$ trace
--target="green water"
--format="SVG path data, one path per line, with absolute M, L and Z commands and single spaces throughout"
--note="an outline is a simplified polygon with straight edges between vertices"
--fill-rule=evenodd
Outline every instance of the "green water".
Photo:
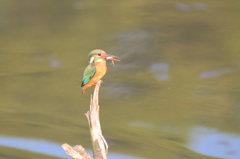
M 30 138 L 43 139 L 60 143 L 79 144 L 88 149 L 92 149 L 87 120 L 84 114 L 89 110 L 89 100 L 94 88 L 89 88 L 85 93 L 81 95 L 81 80 L 83 72 L 88 63 L 87 58 L 88 53 L 94 49 L 104 49 L 107 53 L 122 57 L 120 63 L 115 61 L 115 68 L 108 62 L 108 71 L 103 79 L 103 83 L 100 89 L 100 116 L 103 134 L 109 144 L 109 151 L 143 158 L 156 159 L 160 158 L 169 159 L 199 159 L 214 158 L 196 153 L 185 146 L 189 140 L 189 129 L 199 126 L 217 129 L 223 132 L 240 133 L 239 123 L 240 63 L 240 6 L 238 0 L 224 1 L 208 1 L 204 0 L 197 2 L 187 0 L 181 1 L 134 0 L 130 1 L 80 1 L 70 0 L 66 1 L 54 0 L 50 1 L 40 0 L 1 0 L 0 5 L 0 128 L 0 135 Z M 9 155 L 12 149 L 0 148 L 0 158 L 13 158 L 17 155 Z M 26 151 L 17 153 L 22 159 L 36 158 L 35 154 Z

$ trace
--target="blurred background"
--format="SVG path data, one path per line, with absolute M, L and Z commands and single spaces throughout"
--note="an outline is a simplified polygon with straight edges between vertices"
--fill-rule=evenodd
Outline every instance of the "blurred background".
M 60 145 L 66 142 L 72 145 L 80 144 L 90 152 L 92 148 L 87 119 L 84 114 L 89 110 L 90 96 L 93 92 L 94 87 L 88 88 L 85 93 L 81 95 L 81 81 L 83 72 L 88 63 L 88 53 L 95 49 L 101 49 L 110 54 L 122 57 L 120 62 L 115 62 L 115 67 L 108 62 L 108 71 L 103 79 L 103 83 L 100 89 L 100 117 L 103 134 L 109 145 L 109 159 L 206 159 L 224 158 L 229 159 L 240 159 L 240 73 L 240 2 L 236 0 L 225 1 L 191 0 L 138 0 L 126 1 L 106 0 L 102 1 L 72 0 L 65 1 L 61 0 L 0 0 L 0 159 L 7 159 L 19 158 L 23 159 L 58 158 L 68 158 Z

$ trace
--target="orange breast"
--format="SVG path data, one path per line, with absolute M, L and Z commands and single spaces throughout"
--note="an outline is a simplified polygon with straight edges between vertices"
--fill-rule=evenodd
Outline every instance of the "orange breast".
M 97 69 L 96 68 L 96 73 L 95 76 L 99 79 L 97 81 L 101 79 L 105 74 L 107 70 L 106 63 L 106 61 L 104 60 L 102 60 L 98 62 L 96 60 L 95 64 Z
M 82 93 L 84 93 L 87 88 L 90 87 L 100 80 L 105 74 L 107 70 L 106 63 L 106 61 L 104 60 L 98 60 L 100 61 L 95 61 L 96 69 L 96 73 L 94 77 L 92 77 L 90 81 L 84 86 L 83 85 L 83 89 Z
M 105 74 L 107 70 L 106 63 L 106 61 L 104 60 L 99 60 L 101 61 L 97 61 L 95 62 L 96 68 L 96 72 L 95 76 L 91 78 L 91 80 L 87 83 L 88 87 L 94 84 L 102 78 Z

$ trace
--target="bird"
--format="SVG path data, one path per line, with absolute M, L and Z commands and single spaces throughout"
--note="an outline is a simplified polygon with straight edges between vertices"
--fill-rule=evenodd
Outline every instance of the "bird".
M 88 55 L 89 64 L 88 65 L 85 69 L 84 71 L 81 85 L 82 89 L 82 95 L 86 90 L 87 88 L 92 86 L 92 85 L 96 86 L 96 84 L 100 79 L 101 83 L 103 82 L 101 79 L 105 74 L 107 70 L 106 60 L 111 60 L 113 65 L 114 65 L 114 61 L 119 61 L 120 63 L 119 57 L 112 55 L 108 54 L 104 51 L 99 49 L 94 49 L 96 50 L 91 51 Z

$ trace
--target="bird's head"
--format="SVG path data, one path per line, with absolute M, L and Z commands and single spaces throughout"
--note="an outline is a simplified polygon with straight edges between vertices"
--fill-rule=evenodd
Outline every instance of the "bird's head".
M 90 64 L 98 60 L 103 60 L 105 59 L 115 61 L 121 61 L 115 58 L 120 58 L 118 57 L 113 55 L 107 54 L 105 51 L 98 49 L 91 51 L 88 56 L 89 62 Z

